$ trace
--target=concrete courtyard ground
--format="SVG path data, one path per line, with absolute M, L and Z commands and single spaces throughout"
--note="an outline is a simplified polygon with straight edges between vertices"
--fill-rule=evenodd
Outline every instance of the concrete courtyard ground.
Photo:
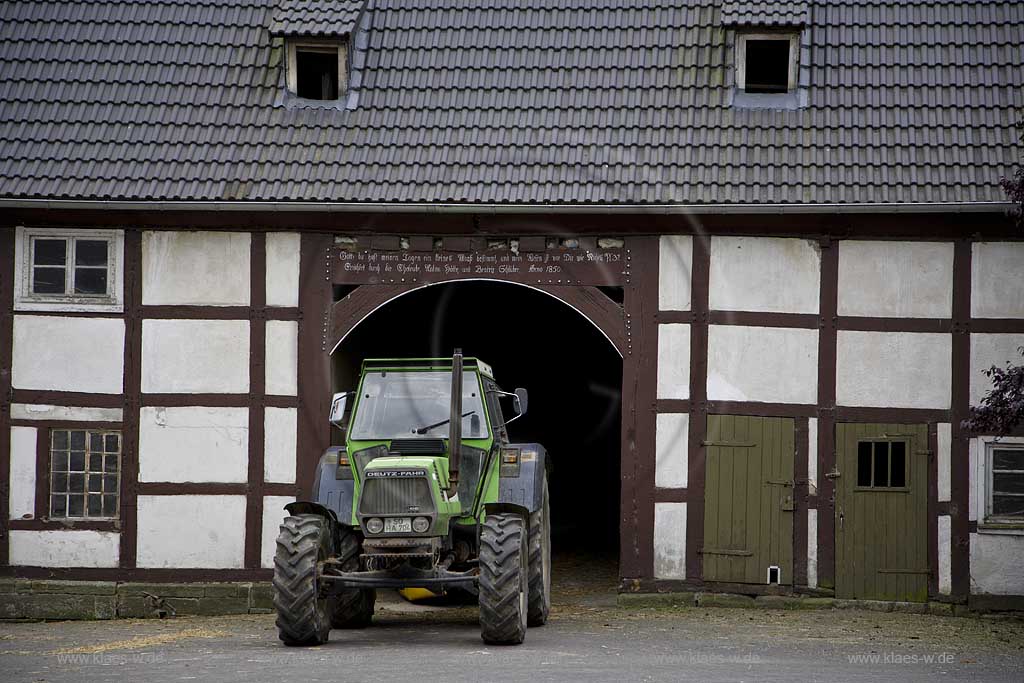
M 272 615 L 91 622 L 0 623 L 0 681 L 54 682 L 125 681 L 388 681 L 571 680 L 604 681 L 660 680 L 749 681 L 932 681 L 937 680 L 1024 681 L 1024 621 L 1011 618 L 963 618 L 853 610 L 783 610 L 714 608 L 630 609 L 616 607 L 612 575 L 597 566 L 581 580 L 559 583 L 550 624 L 529 631 L 525 644 L 517 647 L 487 647 L 480 641 L 475 607 L 429 607 L 407 604 L 392 593 L 382 594 L 373 626 L 363 631 L 333 631 L 328 645 L 306 649 L 284 648 L 277 639 Z

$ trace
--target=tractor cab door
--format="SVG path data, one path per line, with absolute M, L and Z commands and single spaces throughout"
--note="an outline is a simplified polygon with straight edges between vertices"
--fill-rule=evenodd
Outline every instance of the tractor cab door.
M 494 381 L 484 377 L 484 383 L 486 403 L 493 434 L 494 434 L 494 447 L 500 447 L 509 444 L 509 439 L 506 426 L 501 407 L 499 397 L 500 390 Z

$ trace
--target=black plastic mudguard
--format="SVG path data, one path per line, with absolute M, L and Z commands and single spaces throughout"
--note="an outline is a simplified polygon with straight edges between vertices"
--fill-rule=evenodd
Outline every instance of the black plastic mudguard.
M 543 501 L 543 483 L 548 464 L 548 457 L 544 447 L 536 443 L 527 443 L 523 444 L 509 444 L 508 448 L 520 449 L 520 465 L 518 477 L 499 477 L 499 485 L 497 505 L 505 505 L 519 507 L 531 513 L 541 508 Z
M 345 478 L 337 478 L 337 464 L 338 456 L 346 450 L 341 446 L 333 446 L 325 451 L 318 464 L 313 481 L 313 489 L 311 493 L 311 500 L 333 512 L 341 524 L 350 525 L 352 517 L 354 494 L 354 481 L 347 470 Z

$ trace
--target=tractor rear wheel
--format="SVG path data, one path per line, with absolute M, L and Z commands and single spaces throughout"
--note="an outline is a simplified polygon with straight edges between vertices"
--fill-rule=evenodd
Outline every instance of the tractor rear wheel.
M 355 588 L 343 590 L 331 596 L 328 601 L 328 611 L 332 628 L 349 629 L 365 628 L 371 623 L 376 596 L 376 590 Z M 338 561 L 342 571 L 358 571 L 361 545 L 358 535 L 352 528 L 340 527 L 336 544 Z
M 529 544 L 529 592 L 528 625 L 532 627 L 544 625 L 548 619 L 551 601 L 551 550 L 550 527 L 550 509 L 546 475 L 543 484 L 543 492 L 542 503 L 539 509 L 530 515 Z
M 521 644 L 526 634 L 529 591 L 528 568 L 528 528 L 522 516 L 512 513 L 487 514 L 482 526 L 480 545 L 480 589 L 479 593 L 481 634 L 484 641 L 489 644 Z
M 318 515 L 302 514 L 285 518 L 281 525 L 276 548 L 273 584 L 273 599 L 277 614 L 276 623 L 281 641 L 288 646 L 318 645 L 327 642 L 331 625 L 327 611 L 327 600 L 322 591 L 318 575 L 318 564 L 330 557 L 331 539 L 329 521 Z

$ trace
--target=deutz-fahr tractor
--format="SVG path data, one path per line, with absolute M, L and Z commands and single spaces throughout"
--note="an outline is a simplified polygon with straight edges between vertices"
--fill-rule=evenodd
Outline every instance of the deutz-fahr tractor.
M 320 459 L 309 500 L 290 503 L 277 540 L 273 584 L 279 638 L 287 645 L 315 645 L 327 642 L 331 628 L 363 628 L 371 623 L 377 589 L 425 588 L 433 592 L 478 595 L 482 640 L 492 644 L 521 644 L 528 626 L 544 625 L 550 610 L 551 561 L 546 449 L 535 443 L 510 443 L 501 406 L 504 401 L 514 413 L 508 423 L 527 412 L 527 390 L 508 393 L 498 388 L 491 367 L 456 350 L 452 358 L 364 360 L 357 392 L 334 394 L 329 421 L 345 433 L 345 445 L 330 448 Z

